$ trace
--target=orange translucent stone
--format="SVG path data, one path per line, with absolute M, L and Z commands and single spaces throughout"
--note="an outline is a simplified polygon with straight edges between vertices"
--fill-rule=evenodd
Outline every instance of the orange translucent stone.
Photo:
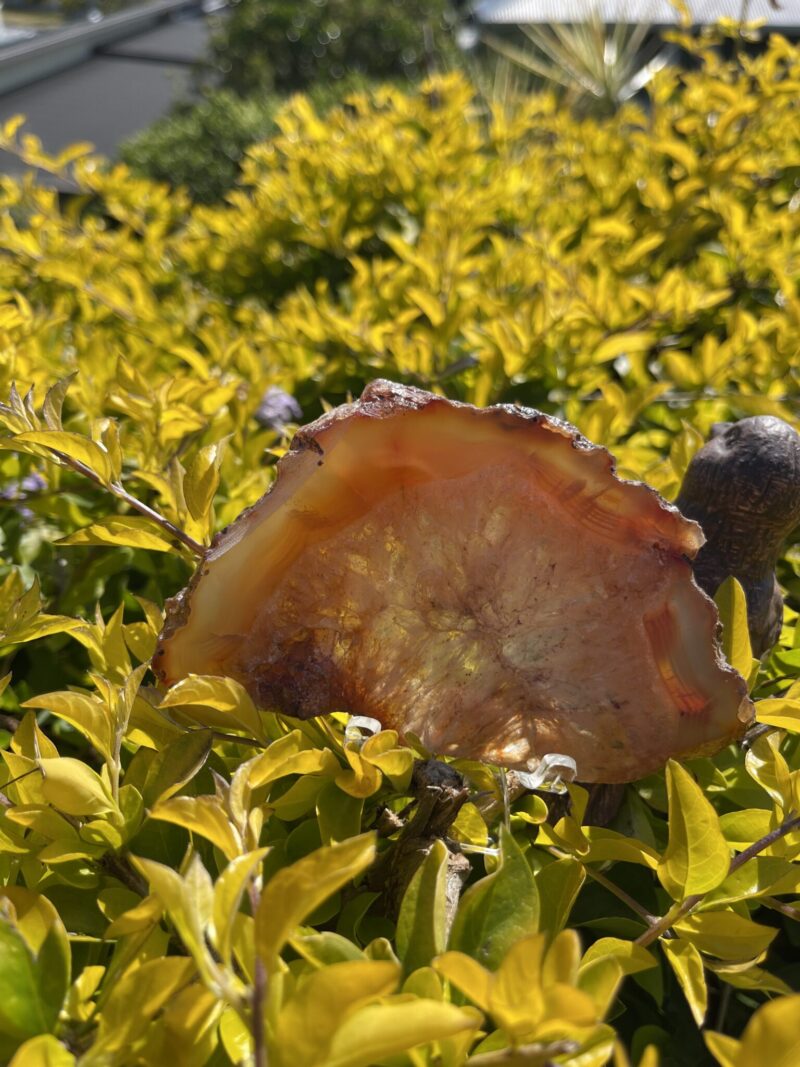
M 153 664 L 162 681 L 172 683 L 190 674 L 226 674 L 241 682 L 260 706 L 303 718 L 339 710 L 372 717 L 403 734 L 414 733 L 435 754 L 467 757 L 530 770 L 546 752 L 572 756 L 581 781 L 624 782 L 661 768 L 668 758 L 715 751 L 742 733 L 753 712 L 743 679 L 725 661 L 716 641 L 717 613 L 713 602 L 694 584 L 690 562 L 704 541 L 700 528 L 645 485 L 618 480 L 610 453 L 587 442 L 572 426 L 532 410 L 507 406 L 480 409 L 379 380 L 356 402 L 334 410 L 297 434 L 271 491 L 216 538 L 188 588 L 169 602 L 167 623 Z

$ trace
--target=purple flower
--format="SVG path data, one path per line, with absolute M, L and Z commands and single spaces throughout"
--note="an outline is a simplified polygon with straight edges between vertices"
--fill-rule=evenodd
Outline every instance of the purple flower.
M 41 491 L 47 487 L 47 482 L 41 475 L 34 473 L 23 478 L 20 484 L 20 488 L 27 493 L 33 493 Z
M 259 424 L 264 427 L 269 427 L 278 432 L 282 431 L 287 423 L 296 422 L 302 418 L 303 414 L 302 410 L 296 399 L 288 393 L 275 386 L 270 386 L 263 395 L 254 417 Z

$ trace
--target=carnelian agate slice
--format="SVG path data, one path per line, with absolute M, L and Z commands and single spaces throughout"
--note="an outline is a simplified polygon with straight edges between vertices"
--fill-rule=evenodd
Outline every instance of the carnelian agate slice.
M 644 485 L 617 480 L 611 455 L 583 439 L 572 426 L 533 411 L 504 405 L 483 410 L 379 380 L 355 403 L 338 408 L 297 434 L 271 491 L 217 537 L 190 586 L 169 603 L 167 622 L 154 663 L 161 680 L 171 684 L 191 673 L 229 675 L 241 682 L 260 705 L 302 718 L 339 710 L 373 717 L 402 735 L 412 731 L 434 753 L 482 759 L 518 769 L 530 768 L 548 751 L 573 756 L 581 781 L 623 782 L 653 772 L 671 756 L 713 752 L 741 733 L 752 712 L 743 679 L 726 664 L 715 641 L 717 609 L 694 583 L 689 562 L 704 541 L 700 529 Z

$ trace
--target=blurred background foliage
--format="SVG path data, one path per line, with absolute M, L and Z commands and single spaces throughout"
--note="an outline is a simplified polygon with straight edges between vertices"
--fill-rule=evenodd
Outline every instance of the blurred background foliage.
M 572 813 L 545 823 L 545 801 L 522 794 L 504 815 L 502 784 L 493 769 L 461 762 L 471 796 L 452 832 L 470 856 L 469 887 L 448 934 L 444 893 L 448 858 L 437 845 L 395 912 L 370 880 L 374 854 L 393 848 L 391 823 L 409 804 L 413 755 L 390 731 L 358 738 L 337 718 L 300 724 L 257 710 L 233 683 L 198 679 L 161 693 L 146 674 L 167 598 L 185 585 L 194 563 L 188 542 L 205 543 L 266 490 L 293 428 L 383 375 L 478 404 L 524 403 L 566 418 L 617 455 L 622 476 L 644 479 L 672 499 L 687 464 L 714 422 L 764 412 L 797 423 L 800 322 L 800 51 L 776 35 L 755 55 L 685 38 L 697 69 L 659 71 L 643 105 L 630 102 L 603 118 L 569 111 L 553 92 L 491 98 L 454 70 L 408 87 L 355 88 L 340 106 L 298 95 L 275 112 L 271 136 L 246 151 L 241 179 L 223 202 L 206 204 L 74 149 L 53 160 L 13 122 L 2 131 L 2 146 L 74 183 L 75 196 L 61 197 L 33 179 L 0 182 L 0 418 L 0 754 L 0 1058 L 18 1067 L 175 1064 L 299 1063 L 333 1067 L 457 1067 L 463 1062 L 627 1066 L 792 1062 L 797 1049 L 798 929 L 800 772 L 796 768 L 800 706 L 800 555 L 789 545 L 778 571 L 789 598 L 781 644 L 752 679 L 760 720 L 771 729 L 746 755 L 735 748 L 632 785 L 612 827 L 582 826 L 586 793 L 572 789 Z
M 236 0 L 230 13 L 221 24 L 212 52 L 212 64 L 219 74 L 223 85 L 242 95 L 270 90 L 282 94 L 307 91 L 318 83 L 331 83 L 354 74 L 385 81 L 400 77 L 416 81 L 441 69 L 442 64 L 455 59 L 451 29 L 454 16 L 449 0 L 304 0 L 300 3 L 284 0 L 266 5 L 258 0 Z
M 453 34 L 459 15 L 450 0 L 298 0 L 264 4 L 263 0 L 235 0 L 217 21 L 209 57 L 195 72 L 202 100 L 190 99 L 122 146 L 121 157 L 139 175 L 185 187 L 200 202 L 220 201 L 237 179 L 245 150 L 272 131 L 274 113 L 293 93 L 307 93 L 320 115 L 356 89 L 392 82 L 408 86 L 427 76 L 464 65 Z

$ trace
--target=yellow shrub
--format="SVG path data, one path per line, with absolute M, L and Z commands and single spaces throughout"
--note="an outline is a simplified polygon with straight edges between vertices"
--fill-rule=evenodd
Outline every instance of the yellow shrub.
M 260 405 L 271 386 L 298 400 L 307 420 L 379 375 L 424 386 L 479 404 L 517 401 L 565 416 L 619 457 L 621 470 L 671 494 L 713 421 L 762 412 L 795 420 L 800 347 L 800 51 L 775 36 L 759 55 L 730 62 L 708 48 L 695 72 L 662 71 L 645 110 L 629 105 L 608 121 L 575 120 L 547 94 L 507 107 L 486 104 L 461 77 L 358 96 L 322 121 L 302 97 L 286 106 L 276 138 L 250 151 L 242 186 L 219 208 L 201 207 L 76 149 L 51 160 L 10 122 L 0 144 L 73 181 L 80 195 L 65 202 L 32 180 L 0 182 L 0 473 L 0 706 L 22 723 L 0 741 L 0 1059 L 18 1066 L 236 1063 L 267 1046 L 275 1063 L 356 1067 L 448 1064 L 501 1062 L 508 1042 L 522 1046 L 517 1063 L 627 1064 L 613 1028 L 667 1044 L 646 1022 L 663 981 L 679 997 L 683 1021 L 705 1017 L 709 988 L 736 1004 L 735 1032 L 749 997 L 790 993 L 786 945 L 766 949 L 797 908 L 776 898 L 797 893 L 798 832 L 784 833 L 749 880 L 724 864 L 797 811 L 797 736 L 762 738 L 746 763 L 733 751 L 693 766 L 705 789 L 674 766 L 667 773 L 671 825 L 663 776 L 632 790 L 631 838 L 591 835 L 571 816 L 540 832 L 544 812 L 531 796 L 514 808 L 507 827 L 466 807 L 457 830 L 486 875 L 463 899 L 448 953 L 443 925 L 446 850 L 434 849 L 404 898 L 398 930 L 359 877 L 373 861 L 379 804 L 402 809 L 413 756 L 384 736 L 391 760 L 351 752 L 340 721 L 296 725 L 258 711 L 235 683 L 200 679 L 161 696 L 144 682 L 167 597 L 185 583 L 193 551 L 265 491 L 285 433 Z M 706 1044 L 723 1065 L 791 1055 L 797 1001 L 784 996 L 758 1013 L 741 1038 L 711 1033 Z M 767 722 L 796 732 L 799 645 L 791 608 L 781 646 L 758 677 Z M 719 885 L 698 911 L 678 915 L 689 884 L 673 874 L 696 849 L 694 811 L 717 843 Z M 581 923 L 608 934 L 582 954 L 569 912 L 577 899 Z M 622 976 L 659 967 L 659 980 L 636 979 L 634 995 L 618 992 Z M 470 768 L 481 794 L 500 789 L 486 768 Z M 663 959 L 645 948 L 681 918 L 677 937 L 663 937 Z M 155 508 L 182 536 L 132 507 L 132 500 Z M 787 554 L 779 573 L 795 595 L 794 557 Z M 704 1052 L 681 1031 L 687 1063 Z

